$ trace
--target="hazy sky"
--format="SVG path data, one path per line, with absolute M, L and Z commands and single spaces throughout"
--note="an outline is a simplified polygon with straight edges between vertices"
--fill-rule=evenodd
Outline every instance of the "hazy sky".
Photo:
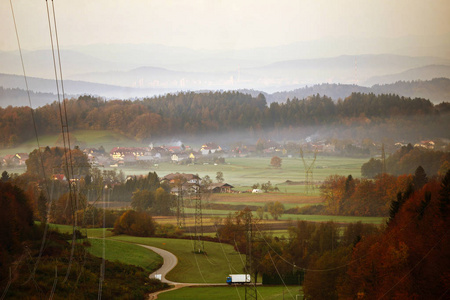
M 259 0 L 255 1 L 239 0 L 100 0 L 55 0 L 60 46 L 81 45 L 100 43 L 148 43 L 187 47 L 197 49 L 236 49 L 283 45 L 301 41 L 326 38 L 353 37 L 385 37 L 392 38 L 411 35 L 442 35 L 450 32 L 450 0 L 431 0 L 427 1 L 409 0 L 344 0 L 313 0 L 307 1 Z M 45 0 L 12 0 L 22 46 L 25 49 L 50 48 Z M 9 0 L 1 0 L 0 5 L 0 50 L 17 50 Z

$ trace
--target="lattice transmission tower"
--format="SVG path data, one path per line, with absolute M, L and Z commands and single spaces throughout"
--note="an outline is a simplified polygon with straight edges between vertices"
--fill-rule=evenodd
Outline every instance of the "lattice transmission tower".
M 304 165 L 305 173 L 305 178 L 306 194 L 312 194 L 314 191 L 314 185 L 313 170 L 316 159 L 317 153 L 318 152 L 317 148 L 315 148 L 313 161 L 308 165 L 305 160 L 303 149 L 300 146 L 300 153 L 302 161 Z
M 194 190 L 191 194 L 191 200 L 194 201 L 195 209 L 195 218 L 194 239 L 194 253 L 205 253 L 203 237 L 202 206 L 201 188 L 200 184 L 194 184 L 193 186 Z
M 246 274 L 250 274 L 251 278 L 251 282 L 245 285 L 245 300 L 253 299 L 257 300 L 257 289 L 256 282 L 257 278 L 256 278 L 253 266 L 252 248 L 253 238 L 253 229 L 252 214 L 250 210 L 246 215 L 245 220 L 246 241 L 247 245 L 246 250 L 246 259 L 245 268 Z
M 180 228 L 185 228 L 186 225 L 185 220 L 185 204 L 184 197 L 186 190 L 185 191 L 187 179 L 182 175 L 180 174 L 174 178 L 174 187 L 176 187 L 178 191 L 177 198 L 177 206 L 176 210 L 177 222 L 177 227 Z

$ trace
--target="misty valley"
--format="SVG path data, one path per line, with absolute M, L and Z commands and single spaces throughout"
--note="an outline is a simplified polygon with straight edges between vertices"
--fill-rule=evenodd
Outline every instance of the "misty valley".
M 392 2 L 344 0 L 330 1 L 178 1 L 9 1 L 0 2 L 0 190 L 0 299 L 246 299 L 448 299 L 450 295 L 450 37 L 449 4 L 444 1 L 430 3 L 401 0 Z

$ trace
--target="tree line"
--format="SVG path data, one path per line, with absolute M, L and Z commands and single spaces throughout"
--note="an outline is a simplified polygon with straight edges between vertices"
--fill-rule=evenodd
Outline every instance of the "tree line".
M 71 130 L 81 129 L 96 130 L 113 130 L 139 141 L 146 141 L 155 137 L 179 134 L 194 135 L 209 133 L 221 133 L 238 130 L 253 133 L 267 129 L 283 129 L 303 126 L 340 125 L 344 126 L 357 125 L 363 128 L 373 126 L 387 126 L 393 130 L 397 125 L 412 126 L 423 132 L 448 135 L 443 129 L 448 122 L 448 118 L 440 117 L 450 112 L 450 103 L 434 105 L 428 100 L 417 98 L 412 99 L 390 94 L 382 95 L 355 93 L 348 97 L 335 102 L 327 96 L 314 95 L 303 99 L 289 99 L 284 103 L 273 102 L 268 106 L 265 97 L 261 94 L 254 98 L 250 95 L 237 92 L 216 92 L 202 93 L 186 92 L 132 101 L 128 100 L 114 100 L 108 101 L 90 96 L 81 96 L 77 99 L 66 100 L 66 107 L 68 112 L 68 125 Z M 0 147 L 12 147 L 34 137 L 31 109 L 27 107 L 13 107 L 0 108 Z M 58 102 L 34 109 L 34 120 L 39 134 L 54 134 L 60 132 L 59 107 Z M 420 128 L 417 120 L 421 121 Z M 412 116 L 414 122 L 409 121 Z

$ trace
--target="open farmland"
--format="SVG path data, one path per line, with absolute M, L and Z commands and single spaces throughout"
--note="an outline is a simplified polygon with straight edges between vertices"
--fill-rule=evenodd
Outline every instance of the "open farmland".
M 304 185 L 300 183 L 305 182 L 305 169 L 300 156 L 290 158 L 286 157 L 282 157 L 282 164 L 281 168 L 274 168 L 270 166 L 270 161 L 271 157 L 231 157 L 225 158 L 226 164 L 201 164 L 181 165 L 168 162 L 163 162 L 146 170 L 128 167 L 121 169 L 127 174 L 146 174 L 150 171 L 155 171 L 161 177 L 171 173 L 188 173 L 197 174 L 201 177 L 208 175 L 214 180 L 217 172 L 222 171 L 225 182 L 234 186 L 235 190 L 242 191 L 249 190 L 253 184 L 260 183 L 265 183 L 269 181 L 283 192 L 288 193 L 304 193 Z M 350 174 L 355 178 L 361 177 L 361 165 L 367 161 L 367 158 L 354 158 L 323 156 L 318 154 L 313 171 L 314 181 L 318 184 L 330 175 L 336 174 L 346 176 Z M 305 157 L 306 164 L 312 163 L 312 157 Z

